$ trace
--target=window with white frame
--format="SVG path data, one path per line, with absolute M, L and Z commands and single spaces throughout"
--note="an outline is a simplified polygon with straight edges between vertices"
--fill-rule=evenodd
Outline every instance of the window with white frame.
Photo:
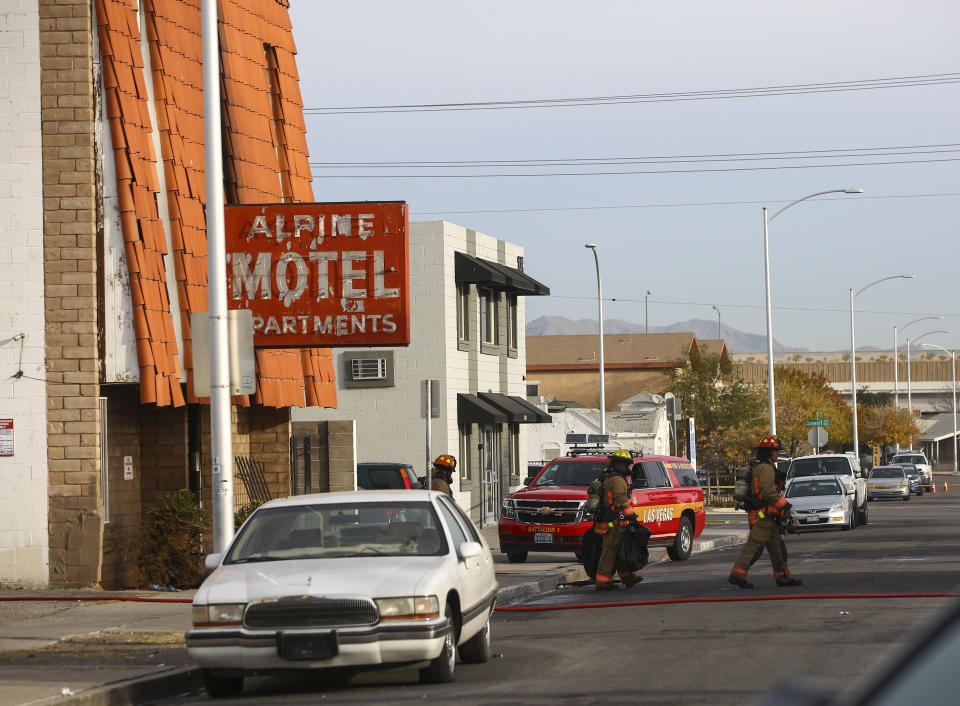
M 498 323 L 499 305 L 499 292 L 488 288 L 482 288 L 480 291 L 480 304 L 481 342 L 495 345 L 499 343 L 499 327 Z
M 517 296 L 512 294 L 507 296 L 507 309 L 508 313 L 507 330 L 507 342 L 508 348 L 517 348 L 518 334 L 518 319 Z
M 461 478 L 461 482 L 469 482 L 472 478 L 471 451 L 472 425 L 468 424 L 459 424 L 459 471 Z

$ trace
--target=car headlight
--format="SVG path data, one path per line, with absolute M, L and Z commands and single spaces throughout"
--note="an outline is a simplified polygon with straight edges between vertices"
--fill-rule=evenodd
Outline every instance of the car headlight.
M 203 605 L 193 604 L 192 609 L 192 621 L 195 627 L 226 626 L 241 626 L 245 604 L 217 604 Z
M 505 519 L 516 519 L 516 508 L 513 500 L 509 499 L 504 499 L 502 504 L 501 517 Z
M 830 512 L 843 512 L 844 508 L 842 504 L 841 503 L 837 503 L 837 504 L 832 505 L 830 509 Z
M 396 620 L 431 619 L 439 616 L 439 604 L 437 596 L 418 596 L 416 597 L 399 597 L 375 599 L 381 621 Z

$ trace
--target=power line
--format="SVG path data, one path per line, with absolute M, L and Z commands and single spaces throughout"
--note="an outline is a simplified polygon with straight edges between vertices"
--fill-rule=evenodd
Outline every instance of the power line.
M 462 210 L 434 211 L 412 211 L 412 215 L 420 216 L 437 215 L 454 215 L 545 212 L 633 209 L 723 206 L 728 205 L 757 205 L 781 203 L 789 203 L 791 199 L 774 199 L 770 200 L 747 200 L 733 201 L 644 204 L 607 205 L 559 207 L 500 209 Z M 954 193 L 858 196 L 856 200 L 867 199 L 897 199 L 955 197 L 960 196 L 960 192 Z M 819 201 L 850 200 L 849 197 L 820 198 Z
M 871 90 L 950 84 L 960 82 L 960 72 L 846 81 L 766 86 L 746 88 L 603 96 L 439 103 L 353 106 L 304 108 L 303 113 L 309 115 L 329 115 L 467 111 L 571 107 L 725 99 Z
M 854 162 L 831 164 L 815 164 L 735 167 L 684 169 L 571 172 L 510 173 L 468 174 L 393 174 L 389 175 L 367 174 L 345 174 L 313 175 L 313 179 L 455 179 L 565 177 L 670 174 L 680 174 L 761 171 L 832 168 L 841 167 L 864 166 L 882 166 L 912 164 L 954 162 L 960 158 L 937 158 L 935 159 L 900 160 L 872 162 Z
M 559 159 L 470 160 L 428 161 L 344 162 L 310 162 L 310 167 L 328 169 L 375 167 L 382 168 L 432 168 L 499 167 L 528 166 L 589 166 L 603 164 L 670 163 L 745 161 L 780 159 L 823 159 L 827 158 L 945 153 L 959 151 L 960 143 L 879 147 L 735 153 L 617 157 L 571 157 Z
M 765 309 L 765 305 L 707 302 L 690 302 L 659 300 L 649 299 L 649 302 L 664 305 L 710 307 L 714 305 L 726 308 L 751 309 Z M 790 306 L 772 306 L 774 310 L 826 313 L 840 313 L 849 314 L 849 308 L 802 307 Z M 878 311 L 857 309 L 858 314 L 892 315 L 899 316 L 925 316 L 934 315 L 929 312 Z M 584 296 L 560 295 L 550 294 L 551 298 L 589 301 L 596 302 L 596 297 Z M 640 299 L 613 297 L 604 297 L 604 301 L 612 302 L 645 303 L 645 299 Z M 941 314 L 945 318 L 959 317 L 960 313 L 952 314 Z

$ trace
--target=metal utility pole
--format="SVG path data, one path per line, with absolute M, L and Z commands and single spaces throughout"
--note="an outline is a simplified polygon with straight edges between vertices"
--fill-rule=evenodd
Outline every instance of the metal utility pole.
M 652 290 L 647 290 L 645 296 L 645 333 L 649 334 L 649 296 L 652 294 Z
M 604 366 L 604 340 L 602 296 L 602 287 L 597 250 L 596 244 L 590 243 L 584 245 L 585 247 L 592 250 L 595 261 L 597 281 L 598 297 L 599 341 L 599 362 L 600 384 L 600 434 L 606 434 L 605 415 L 605 389 Z
M 231 425 L 230 369 L 227 306 L 226 257 L 224 222 L 224 206 L 218 25 L 218 5 L 216 0 L 202 0 L 202 21 L 205 155 L 206 215 L 210 346 L 212 492 L 214 552 L 225 553 L 234 535 L 233 480 L 233 463 Z

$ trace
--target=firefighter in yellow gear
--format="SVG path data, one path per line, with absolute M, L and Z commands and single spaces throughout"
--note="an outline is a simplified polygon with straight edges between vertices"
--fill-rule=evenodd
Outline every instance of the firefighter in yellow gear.
M 753 466 L 748 509 L 748 518 L 750 529 L 748 540 L 742 549 L 731 571 L 728 582 L 743 589 L 753 588 L 753 584 L 746 580 L 751 562 L 760 547 L 765 547 L 770 557 L 777 586 L 784 587 L 802 585 L 802 580 L 792 577 L 785 560 L 780 539 L 778 519 L 789 519 L 790 505 L 777 489 L 775 464 L 783 445 L 777 437 L 767 436 L 762 439 L 757 447 L 757 464 Z
M 433 471 L 431 483 L 431 490 L 442 492 L 452 497 L 452 493 L 450 485 L 452 482 L 452 475 L 455 471 L 456 467 L 456 460 L 452 455 L 444 454 L 437 457 L 433 464 Z
M 633 574 L 628 568 L 623 549 L 624 536 L 631 521 L 637 521 L 635 512 L 630 503 L 629 485 L 626 479 L 632 464 L 632 456 L 629 451 L 619 449 L 609 456 L 610 467 L 604 471 L 605 476 L 602 495 L 600 516 L 595 525 L 594 532 L 602 538 L 602 549 L 597 570 L 595 587 L 597 591 L 616 590 L 612 577 L 615 570 L 625 587 L 629 588 L 642 580 L 640 576 Z

